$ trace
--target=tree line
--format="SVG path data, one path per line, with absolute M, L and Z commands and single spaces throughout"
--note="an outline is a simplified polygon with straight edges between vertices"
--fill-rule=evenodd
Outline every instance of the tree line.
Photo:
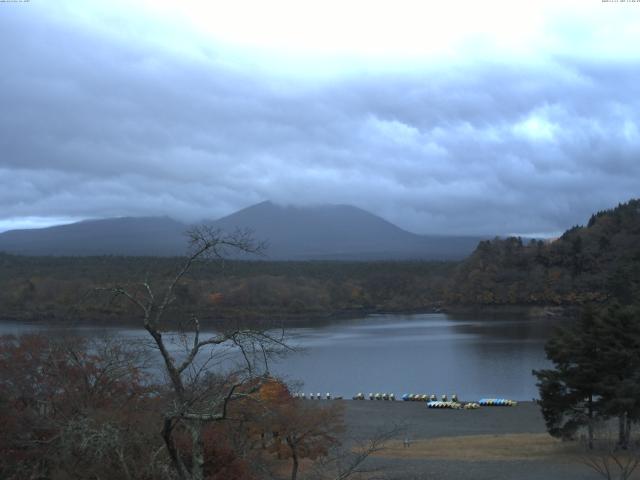
M 286 262 L 226 260 L 222 262 L 211 260 L 193 266 L 176 288 L 176 313 L 187 310 L 197 311 L 205 320 L 218 319 L 236 320 L 252 318 L 309 319 L 339 315 L 358 315 L 370 312 L 428 311 L 441 305 L 445 280 L 456 264 L 449 262 L 346 262 L 330 261 Z M 177 258 L 119 257 L 26 257 L 0 254 L 0 313 L 6 318 L 40 320 L 85 320 L 110 322 L 136 318 L 135 307 L 121 298 L 105 303 L 104 298 L 87 294 L 99 286 L 126 278 L 146 278 L 150 284 L 160 284 L 181 260 Z

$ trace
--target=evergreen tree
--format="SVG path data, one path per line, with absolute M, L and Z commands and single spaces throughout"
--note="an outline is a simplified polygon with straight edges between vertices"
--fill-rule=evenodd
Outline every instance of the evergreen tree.
M 627 448 L 629 443 L 631 424 L 640 420 L 640 312 L 637 307 L 628 306 L 624 307 L 614 305 L 605 310 L 601 316 L 599 328 L 599 339 L 601 346 L 601 380 L 599 389 L 602 396 L 603 414 L 607 416 L 618 417 L 619 423 L 619 445 L 623 448 Z
M 537 377 L 540 396 L 540 404 L 548 431 L 552 436 L 565 439 L 573 438 L 579 429 L 586 426 L 588 430 L 589 447 L 592 448 L 594 423 L 602 409 L 600 382 L 601 378 L 600 371 L 602 351 L 598 338 L 599 330 L 599 321 L 593 310 L 586 310 L 576 324 L 570 327 L 559 329 L 554 337 L 550 339 L 545 348 L 548 359 L 552 361 L 555 368 L 532 372 Z
M 545 347 L 547 357 L 555 364 L 553 369 L 534 371 L 538 381 L 541 408 L 549 433 L 558 438 L 573 438 L 580 428 L 587 427 L 590 449 L 593 444 L 593 428 L 596 421 L 614 417 L 619 419 L 619 445 L 623 448 L 628 447 L 631 424 L 640 420 L 640 313 L 637 308 L 612 306 L 596 315 L 592 310 L 585 311 L 578 322 L 573 326 L 559 330 Z

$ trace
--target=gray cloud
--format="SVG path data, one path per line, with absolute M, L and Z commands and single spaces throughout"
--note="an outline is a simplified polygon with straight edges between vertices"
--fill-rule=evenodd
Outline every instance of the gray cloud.
M 368 209 L 408 229 L 422 233 L 495 234 L 560 231 L 587 218 L 590 213 L 639 195 L 640 173 L 640 65 L 634 61 L 599 63 L 557 57 L 543 63 L 514 65 L 492 62 L 419 68 L 403 73 L 352 74 L 313 82 L 219 62 L 214 52 L 203 58 L 183 57 L 150 44 L 127 42 L 36 11 L 16 10 L 0 17 L 1 61 L 4 75 L 0 76 L 0 220 L 37 216 L 90 218 L 126 215 L 167 215 L 186 220 L 215 218 L 264 199 L 293 204 L 348 203 Z

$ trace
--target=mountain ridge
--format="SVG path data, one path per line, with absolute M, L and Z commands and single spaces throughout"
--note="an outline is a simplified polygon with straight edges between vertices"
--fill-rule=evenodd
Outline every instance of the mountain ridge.
M 455 260 L 463 258 L 474 250 L 481 237 L 419 235 L 405 230 L 382 218 L 367 211 L 350 205 L 282 206 L 266 201 L 242 209 L 217 220 L 202 222 L 228 232 L 241 227 L 251 230 L 256 240 L 267 242 L 265 260 L 395 260 L 402 259 Z M 82 256 L 93 255 L 156 256 L 180 256 L 187 250 L 187 240 L 184 233 L 191 226 L 168 217 L 119 217 L 121 218 L 96 219 L 58 226 L 27 230 L 13 230 L 0 233 L 0 250 L 7 253 L 29 255 Z

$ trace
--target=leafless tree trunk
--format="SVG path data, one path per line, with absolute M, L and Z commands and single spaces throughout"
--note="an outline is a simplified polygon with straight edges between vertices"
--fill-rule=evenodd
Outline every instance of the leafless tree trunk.
M 588 397 L 588 422 L 587 426 L 588 432 L 588 448 L 593 450 L 594 428 L 594 420 L 593 399 L 593 395 L 590 393 Z
M 294 442 L 292 442 L 291 438 L 287 436 L 286 441 L 291 451 L 292 459 L 292 463 L 291 480 L 296 480 L 298 472 L 299 466 L 299 461 L 297 452 L 297 448 Z
M 253 363 L 256 359 L 250 358 L 252 352 L 259 352 L 261 360 L 265 361 L 274 350 L 287 348 L 282 335 L 274 336 L 265 332 L 248 329 L 236 329 L 215 334 L 202 339 L 200 321 L 196 315 L 191 315 L 190 330 L 182 330 L 186 342 L 185 358 L 179 361 L 171 354 L 166 344 L 162 322 L 175 298 L 175 288 L 197 260 L 210 258 L 223 259 L 229 251 L 259 253 L 262 246 L 255 243 L 248 232 L 238 231 L 229 235 L 205 226 L 191 230 L 188 234 L 190 239 L 190 253 L 177 273 L 170 281 L 164 292 L 158 295 L 147 281 L 134 287 L 118 285 L 109 289 L 114 296 L 122 296 L 137 307 L 141 313 L 144 327 L 151 337 L 161 356 L 175 398 L 170 409 L 166 412 L 162 432 L 166 448 L 177 475 L 182 480 L 202 480 L 204 476 L 205 455 L 202 434 L 204 426 L 211 422 L 224 420 L 227 416 L 228 404 L 235 399 L 248 396 L 260 387 L 260 378 Z M 202 351 L 225 344 L 232 344 L 239 348 L 246 363 L 245 375 L 231 378 L 219 385 L 217 391 L 206 390 L 198 391 L 197 386 L 205 368 L 196 364 L 196 360 Z M 191 458 L 189 464 L 185 464 L 175 442 L 176 429 L 181 425 L 185 427 L 191 438 Z M 188 374 L 194 374 L 189 384 L 185 384 Z M 250 385 L 246 388 L 241 391 L 239 387 Z

